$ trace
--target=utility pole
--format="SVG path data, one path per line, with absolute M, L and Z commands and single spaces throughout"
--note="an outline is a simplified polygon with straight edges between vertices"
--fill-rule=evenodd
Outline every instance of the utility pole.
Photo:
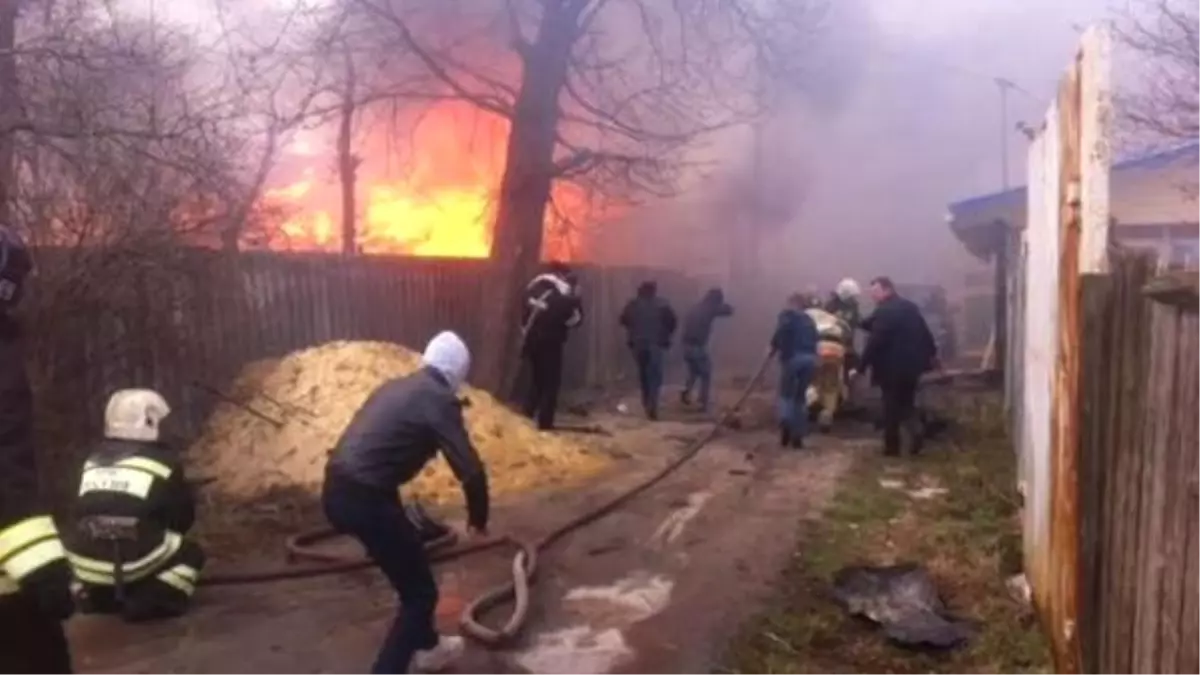
M 997 76 L 994 80 L 998 87 L 1000 96 L 1000 125 L 1002 189 L 1006 191 L 1009 187 L 1008 142 L 1009 127 L 1008 122 L 1008 91 L 1016 87 L 1015 83 L 1008 79 Z

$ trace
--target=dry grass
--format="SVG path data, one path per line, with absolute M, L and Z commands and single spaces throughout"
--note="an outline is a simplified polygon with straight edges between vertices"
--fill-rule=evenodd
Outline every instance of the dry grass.
M 809 525 L 796 565 L 780 580 L 774 606 L 745 628 L 729 649 L 725 669 L 736 672 L 1040 672 L 1050 669 L 1049 652 L 1031 611 L 1009 595 L 1004 579 L 1020 570 L 1019 517 L 1014 485 L 1015 458 L 1004 436 L 995 403 L 967 397 L 956 400 L 957 416 L 963 423 L 958 443 L 938 443 L 920 457 L 885 460 L 876 455 L 862 456 L 822 520 Z M 952 612 L 977 624 L 979 632 L 965 648 L 941 654 L 905 650 L 888 643 L 874 626 L 847 616 L 832 598 L 828 583 L 835 571 L 848 564 L 889 564 L 901 561 L 921 562 L 928 567 Z M 944 488 L 946 492 L 923 499 L 911 496 L 923 487 Z

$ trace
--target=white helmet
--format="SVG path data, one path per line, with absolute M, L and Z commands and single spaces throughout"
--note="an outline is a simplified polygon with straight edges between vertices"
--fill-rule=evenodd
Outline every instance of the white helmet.
M 171 410 L 163 396 L 155 391 L 147 389 L 124 389 L 116 392 L 109 398 L 105 412 L 105 429 L 104 434 L 106 438 L 134 441 L 153 442 L 159 439 L 161 421 L 169 415 Z
M 845 278 L 836 285 L 835 293 L 841 300 L 846 301 L 858 297 L 861 293 L 860 287 L 854 279 L 850 278 Z

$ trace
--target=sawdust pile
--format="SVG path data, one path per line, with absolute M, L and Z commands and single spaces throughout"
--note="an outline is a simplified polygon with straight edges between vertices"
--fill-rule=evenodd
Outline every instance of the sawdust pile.
M 241 405 L 223 402 L 215 409 L 201 438 L 189 450 L 189 462 L 199 475 L 216 479 L 216 489 L 235 497 L 253 499 L 275 489 L 297 486 L 314 490 L 320 485 L 329 452 L 366 396 L 386 380 L 416 371 L 420 365 L 420 355 L 392 343 L 338 341 L 247 366 L 227 394 Z M 579 440 L 538 431 L 528 420 L 498 403 L 489 393 L 467 386 L 463 392 L 471 401 L 465 413 L 471 438 L 487 467 L 493 494 L 504 495 L 557 486 L 592 475 L 607 463 L 606 455 L 598 448 Z M 411 495 L 434 504 L 460 500 L 461 491 L 447 464 L 439 455 L 410 486 Z

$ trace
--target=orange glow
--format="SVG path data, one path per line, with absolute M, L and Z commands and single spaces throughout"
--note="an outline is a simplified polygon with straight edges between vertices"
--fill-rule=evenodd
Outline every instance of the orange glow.
M 356 141 L 355 152 L 361 160 L 356 177 L 357 245 L 362 252 L 441 257 L 485 258 L 489 255 L 496 191 L 503 173 L 509 122 L 461 102 L 436 105 L 410 121 L 411 133 L 391 135 L 378 130 Z M 285 218 L 278 225 L 272 246 L 291 249 L 340 250 L 341 196 L 332 143 L 329 152 L 321 159 L 322 168 L 306 167 L 299 178 L 265 191 L 264 203 L 279 207 Z M 567 260 L 578 257 L 577 233 L 553 224 L 557 215 L 548 208 L 544 256 Z M 587 199 L 579 187 L 556 184 L 553 196 L 559 210 L 577 225 L 590 219 Z

